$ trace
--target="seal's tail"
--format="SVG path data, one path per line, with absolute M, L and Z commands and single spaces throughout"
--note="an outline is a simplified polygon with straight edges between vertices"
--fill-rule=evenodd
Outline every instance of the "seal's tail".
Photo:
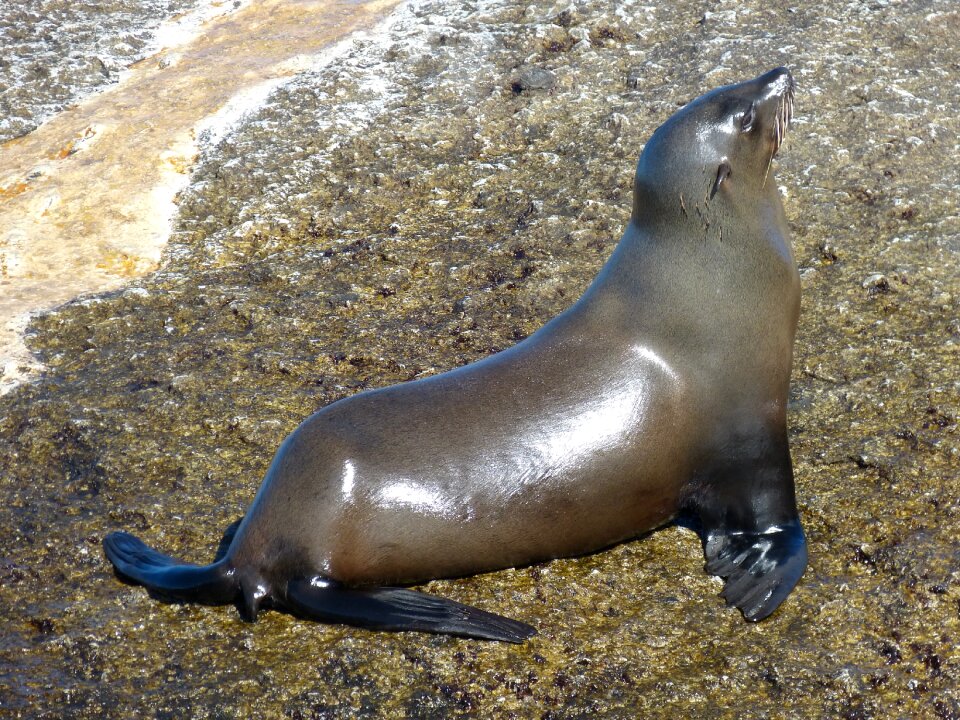
M 401 631 L 411 630 L 456 635 L 481 639 L 520 643 L 536 634 L 536 630 L 527 624 L 461 604 L 451 600 L 407 589 L 394 587 L 351 588 L 326 580 L 291 580 L 287 585 L 286 604 L 293 612 L 304 617 L 325 622 L 342 623 L 371 629 Z
M 105 553 L 119 574 L 167 597 L 178 600 L 185 600 L 207 604 L 223 604 L 231 602 L 236 598 L 240 589 L 225 560 L 221 559 L 211 565 L 199 566 L 182 562 L 154 550 L 133 535 L 123 532 L 114 532 L 103 539 Z
M 265 585 L 242 578 L 223 556 L 207 567 L 184 563 L 154 550 L 132 535 L 116 531 L 103 540 L 105 553 L 120 575 L 138 583 L 167 598 L 209 604 L 224 604 L 236 601 L 243 619 L 254 620 L 261 602 L 268 594 L 272 607 L 283 607 L 305 618 L 381 630 L 413 630 L 519 643 L 537 633 L 532 626 L 446 599 L 397 587 L 351 588 L 322 578 L 290 580 L 280 598 L 265 590 Z

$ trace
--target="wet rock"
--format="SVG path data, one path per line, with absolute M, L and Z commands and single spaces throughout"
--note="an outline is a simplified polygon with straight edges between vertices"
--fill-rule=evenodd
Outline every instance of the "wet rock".
M 0 142 L 28 133 L 47 117 L 61 110 L 80 97 L 118 79 L 120 70 L 145 56 L 151 36 L 161 21 L 172 15 L 188 11 L 199 4 L 198 0 L 119 0 L 109 3 L 72 3 L 19 0 L 0 4 L 0 44 L 4 49 L 0 70 Z
M 831 0 L 794 3 L 787 12 L 755 0 L 704 17 L 703 3 L 484 3 L 482 9 L 452 2 L 410 5 L 396 25 L 356 43 L 329 68 L 299 75 L 203 157 L 182 197 L 175 235 L 161 270 L 129 290 L 71 304 L 33 321 L 30 343 L 51 368 L 46 378 L 0 398 L 0 598 L 7 621 L 0 643 L 0 692 L 10 715 L 79 717 L 514 717 L 949 717 L 956 712 L 955 639 L 959 636 L 960 460 L 956 297 L 960 297 L 955 137 L 960 136 L 956 83 L 930 82 L 956 64 L 956 4 L 945 0 L 889 6 Z M 509 346 L 570 305 L 603 265 L 630 216 L 630 180 L 641 144 L 674 109 L 711 86 L 743 79 L 779 63 L 792 66 L 799 82 L 795 122 L 775 163 L 796 256 L 807 264 L 788 418 L 800 508 L 810 544 L 811 568 L 781 610 L 762 624 L 748 625 L 718 597 L 719 582 L 706 576 L 697 535 L 677 525 L 595 555 L 427 585 L 427 590 L 535 623 L 541 635 L 519 648 L 411 634 L 378 634 L 265 612 L 254 626 L 239 621 L 233 608 L 165 604 L 117 580 L 98 549 L 104 533 L 123 527 L 192 562 L 210 561 L 225 529 L 246 510 L 278 444 L 308 413 L 355 391 L 440 372 Z M 543 44 L 545 23 L 576 37 L 553 86 L 514 93 L 509 80 L 521 66 L 557 68 L 558 51 Z M 895 292 L 870 294 L 879 267 Z M 603 26 L 621 28 L 625 38 L 591 36 Z M 617 137 L 607 120 L 622 113 Z
M 530 65 L 518 69 L 511 81 L 511 87 L 515 93 L 519 93 L 532 90 L 548 90 L 554 87 L 557 81 L 554 73 L 544 68 Z

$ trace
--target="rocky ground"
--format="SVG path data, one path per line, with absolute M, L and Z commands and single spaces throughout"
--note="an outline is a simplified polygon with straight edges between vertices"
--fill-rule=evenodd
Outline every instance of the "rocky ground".
M 960 166 L 959 11 L 951 0 L 853 2 L 800 0 L 789 8 L 756 0 L 646 4 L 638 2 L 415 2 L 325 70 L 299 75 L 231 135 L 205 152 L 180 203 L 180 216 L 162 270 L 118 292 L 80 299 L 36 320 L 28 342 L 50 369 L 43 379 L 0 398 L 0 713 L 12 717 L 481 717 L 554 718 L 715 717 L 960 718 L 960 437 L 960 318 Z M 594 556 L 429 585 L 431 591 L 530 622 L 541 634 L 521 647 L 415 634 L 388 635 L 306 622 L 273 612 L 245 625 L 231 608 L 162 604 L 116 579 L 99 546 L 105 533 L 123 527 L 177 556 L 206 562 L 226 525 L 243 514 L 279 441 L 310 411 L 351 393 L 448 369 L 510 346 L 576 299 L 612 250 L 629 215 L 631 175 L 644 141 L 677 107 L 714 86 L 749 78 L 777 65 L 791 66 L 799 85 L 794 124 L 776 164 L 804 286 L 789 418 L 800 508 L 810 544 L 811 566 L 793 595 L 769 621 L 751 626 L 719 599 L 720 582 L 705 575 L 697 536 L 676 526 Z
M 79 97 L 117 81 L 123 69 L 156 49 L 156 31 L 162 20 L 190 11 L 205 0 L 109 0 L 105 2 L 74 2 L 70 0 L 14 0 L 0 5 L 0 46 L 3 50 L 0 60 L 0 141 L 20 136 L 32 131 L 43 120 L 68 106 Z

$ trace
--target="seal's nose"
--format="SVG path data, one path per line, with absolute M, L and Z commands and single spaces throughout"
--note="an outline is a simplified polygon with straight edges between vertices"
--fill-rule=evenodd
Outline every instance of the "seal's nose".
M 795 87 L 795 82 L 789 69 L 785 67 L 777 67 L 758 77 L 755 81 L 762 87 L 777 94 L 781 94 L 785 92 L 792 92 Z

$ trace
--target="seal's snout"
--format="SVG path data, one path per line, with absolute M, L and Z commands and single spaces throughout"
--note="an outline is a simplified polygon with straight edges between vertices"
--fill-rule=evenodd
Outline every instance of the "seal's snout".
M 778 90 L 781 92 L 792 91 L 794 87 L 795 83 L 793 76 L 789 69 L 785 67 L 777 67 L 756 79 L 763 87 L 768 87 L 772 90 Z
M 760 94 L 764 105 L 770 108 L 769 112 L 772 116 L 773 138 L 773 150 L 770 158 L 774 157 L 782 144 L 793 114 L 793 106 L 796 84 L 791 72 L 786 67 L 778 67 L 760 76 L 754 81 L 760 88 Z

